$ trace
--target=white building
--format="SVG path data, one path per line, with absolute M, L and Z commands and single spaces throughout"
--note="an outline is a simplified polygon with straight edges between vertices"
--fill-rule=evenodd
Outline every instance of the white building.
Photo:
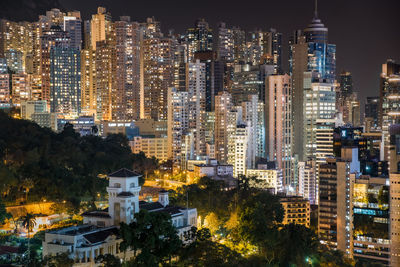
M 258 151 L 257 140 L 259 140 L 258 135 L 259 131 L 258 130 L 259 125 L 258 120 L 258 95 L 248 95 L 248 101 L 242 102 L 243 117 L 243 121 L 247 126 L 248 132 L 249 130 L 248 137 L 248 154 L 247 156 L 249 160 L 247 168 L 254 168 L 257 154 Z
M 76 261 L 75 266 L 97 266 L 94 262 L 95 258 L 100 255 L 109 254 L 122 258 L 126 256 L 127 260 L 133 256 L 131 251 L 127 251 L 126 255 L 119 250 L 119 244 L 123 241 L 118 233 L 119 224 L 122 222 L 129 224 L 134 220 L 134 214 L 139 212 L 140 209 L 144 209 L 150 212 L 165 212 L 171 215 L 172 224 L 177 228 L 179 237 L 183 238 L 184 234 L 197 224 L 197 210 L 194 208 L 182 208 L 169 205 L 168 191 L 160 191 L 158 202 L 151 202 L 139 201 L 139 193 L 141 189 L 139 182 L 140 175 L 127 169 L 122 169 L 109 175 L 109 186 L 106 188 L 109 196 L 109 207 L 105 210 L 86 212 L 82 214 L 83 218 L 83 225 L 70 227 L 45 233 L 45 239 L 43 242 L 43 257 L 50 255 L 54 255 L 65 252 L 70 254 L 70 257 Z
M 188 112 L 189 116 L 189 127 L 193 133 L 194 149 L 192 157 L 204 156 L 206 154 L 205 133 L 205 127 L 206 119 L 205 115 L 206 103 L 206 78 L 205 63 L 200 63 L 200 60 L 196 60 L 196 63 L 187 63 L 186 78 L 189 106 Z
M 230 150 L 232 151 L 232 155 L 230 158 L 231 162 L 227 162 L 233 165 L 233 176 L 236 178 L 242 175 L 246 175 L 246 170 L 247 166 L 251 166 L 251 159 L 248 155 L 248 149 L 249 131 L 246 125 L 240 124 L 242 125 L 237 125 L 235 133 L 230 137 Z
M 309 160 L 311 161 L 303 162 L 298 162 L 298 175 L 299 185 L 298 192 L 299 190 L 299 195 L 306 199 L 310 200 L 310 204 L 314 205 L 318 203 L 317 189 L 316 182 L 316 164 L 314 160 Z
M 181 166 L 183 158 L 182 157 L 182 146 L 183 136 L 189 126 L 188 108 L 188 92 L 177 91 L 177 88 L 169 88 L 168 95 L 168 128 L 167 132 L 168 138 L 168 158 L 171 158 L 176 166 Z
M 282 191 L 282 171 L 279 169 L 247 169 L 246 172 L 246 176 L 249 177 L 255 177 L 262 182 L 263 182 L 262 185 L 264 189 L 272 189 L 273 193 L 275 194 L 278 192 Z

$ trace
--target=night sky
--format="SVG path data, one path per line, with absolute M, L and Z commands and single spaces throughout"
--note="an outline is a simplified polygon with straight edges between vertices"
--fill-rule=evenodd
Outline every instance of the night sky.
M 104 6 L 111 12 L 113 19 L 117 19 L 120 15 L 130 15 L 132 20 L 144 21 L 146 17 L 154 16 L 157 20 L 161 21 L 163 31 L 173 28 L 178 32 L 183 32 L 187 28 L 193 25 L 197 18 L 204 17 L 213 27 L 220 21 L 224 21 L 230 26 L 235 25 L 247 30 L 258 28 L 267 30 L 272 27 L 283 33 L 283 58 L 284 66 L 287 72 L 287 41 L 292 31 L 296 29 L 304 29 L 313 17 L 314 0 L 285 0 L 263 1 L 247 0 L 243 1 L 211 0 L 184 1 L 179 0 L 59 0 L 63 10 L 80 10 L 84 19 L 89 19 L 91 14 L 96 13 L 97 6 Z M 319 16 L 324 24 L 329 28 L 329 42 L 337 45 L 337 71 L 346 70 L 352 72 L 356 91 L 358 91 L 361 99 L 379 94 L 379 76 L 382 64 L 389 58 L 400 61 L 400 0 L 320 0 L 318 4 Z M 22 0 L 13 0 L 14 3 Z M 12 2 L 7 0 L 0 1 Z

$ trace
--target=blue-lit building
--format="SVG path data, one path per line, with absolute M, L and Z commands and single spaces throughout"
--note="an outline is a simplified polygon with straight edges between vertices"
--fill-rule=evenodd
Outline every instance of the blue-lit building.
M 349 125 L 339 127 L 335 128 L 333 134 L 333 151 L 335 157 L 341 157 L 341 149 L 344 147 L 357 147 L 359 152 L 360 169 L 362 174 L 369 175 L 377 177 L 386 176 L 388 175 L 388 161 L 381 161 L 381 150 L 380 152 L 381 144 L 381 135 L 367 134 L 363 134 L 363 127 L 353 127 Z
M 80 67 L 80 50 L 73 48 L 57 47 L 53 47 L 50 51 L 50 102 L 51 112 L 53 112 L 77 116 L 81 110 L 81 93 L 80 82 L 81 78 Z
M 318 17 L 317 10 L 315 10 L 314 16 L 311 22 L 303 32 L 299 31 L 295 31 L 294 35 L 291 39 L 290 44 L 290 55 L 289 53 L 290 72 L 292 79 L 292 88 L 293 96 L 292 109 L 293 117 L 292 115 L 293 139 L 293 153 L 299 157 L 300 161 L 306 161 L 309 153 L 305 150 L 307 141 L 304 137 L 305 125 L 304 108 L 311 105 L 306 97 L 305 90 L 310 82 L 306 73 L 313 73 L 311 83 L 319 83 L 330 84 L 333 89 L 336 76 L 336 44 L 328 44 L 328 30 Z M 319 100 L 313 99 L 314 102 Z

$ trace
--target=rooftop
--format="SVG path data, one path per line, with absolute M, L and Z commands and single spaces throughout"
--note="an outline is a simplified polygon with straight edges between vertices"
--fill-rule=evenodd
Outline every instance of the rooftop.
M 138 173 L 125 168 L 123 168 L 119 170 L 108 175 L 109 177 L 122 178 L 126 178 L 140 176 L 142 175 Z

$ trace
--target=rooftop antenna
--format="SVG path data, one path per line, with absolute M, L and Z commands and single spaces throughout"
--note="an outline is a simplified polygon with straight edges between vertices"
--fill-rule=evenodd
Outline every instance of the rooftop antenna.
M 314 18 L 318 18 L 318 0 L 315 0 L 315 7 L 314 14 Z

